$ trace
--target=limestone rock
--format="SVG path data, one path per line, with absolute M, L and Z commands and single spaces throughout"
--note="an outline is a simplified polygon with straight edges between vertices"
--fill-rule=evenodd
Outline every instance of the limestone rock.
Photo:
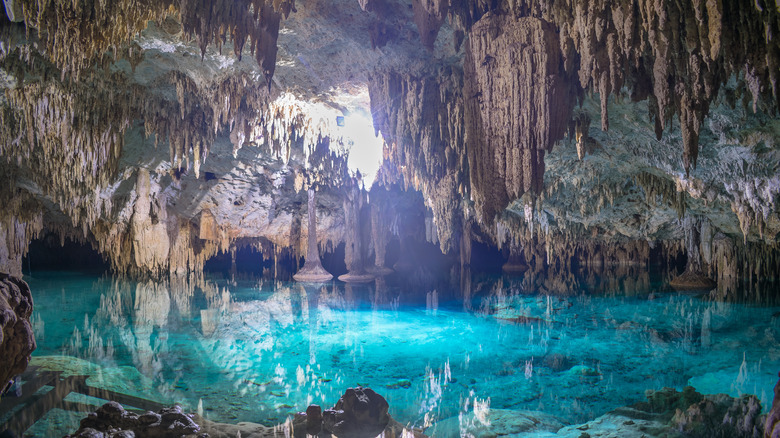
M 296 281 L 305 282 L 325 282 L 331 280 L 333 276 L 323 268 L 321 262 L 317 245 L 316 220 L 316 201 L 314 188 L 309 188 L 308 193 L 307 213 L 308 221 L 308 237 L 307 252 L 304 266 L 293 277 Z
M 389 405 L 383 397 L 369 388 L 356 387 L 347 389 L 332 409 L 324 410 L 323 415 L 323 428 L 341 438 L 368 438 L 375 437 L 381 433 L 389 423 L 390 419 L 388 412 Z
M 518 198 L 527 192 L 540 193 L 543 187 L 544 155 L 566 132 L 572 104 L 571 95 L 561 60 L 562 56 L 555 27 L 544 20 L 529 17 L 518 19 L 503 14 L 487 13 L 472 27 L 464 64 L 464 91 L 468 157 L 471 185 L 478 214 L 482 221 L 491 223 L 496 213 L 504 209 L 511 200 Z
M 780 379 L 778 382 L 774 388 L 774 395 L 773 406 L 766 419 L 764 427 L 764 438 L 776 438 L 780 437 Z
M 200 426 L 194 422 L 192 416 L 183 413 L 180 406 L 161 409 L 158 413 L 150 412 L 140 415 L 126 411 L 118 402 L 108 402 L 89 415 L 81 421 L 79 430 L 68 436 L 74 438 L 80 437 L 85 438 L 117 436 L 130 437 L 136 436 L 141 437 L 177 438 L 194 435 L 200 431 Z
M 26 369 L 36 345 L 30 319 L 33 308 L 32 296 L 28 285 L 20 279 L 0 273 L 0 394 L 5 389 L 11 379 L 20 374 Z
M 744 396 L 740 398 L 733 398 L 723 394 L 703 396 L 687 386 L 682 392 L 667 388 L 657 391 L 647 391 L 648 401 L 638 403 L 630 407 L 619 408 L 585 424 L 568 426 L 561 429 L 556 436 L 571 438 L 579 438 L 586 434 L 592 438 L 616 436 L 634 438 L 646 436 L 689 437 L 730 437 L 761 438 L 763 426 L 758 422 L 761 408 L 756 396 Z

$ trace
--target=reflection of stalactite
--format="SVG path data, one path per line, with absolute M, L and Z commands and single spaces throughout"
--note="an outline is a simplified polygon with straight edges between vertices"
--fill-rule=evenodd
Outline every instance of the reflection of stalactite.
M 135 337 L 135 343 L 133 353 L 136 366 L 148 376 L 158 375 L 163 366 L 160 362 L 159 353 L 168 346 L 163 342 L 167 337 L 168 318 L 171 307 L 170 294 L 166 284 L 157 284 L 153 282 L 147 282 L 137 284 L 135 295 L 133 332 Z M 152 334 L 155 329 L 161 330 L 156 341 L 152 342 Z

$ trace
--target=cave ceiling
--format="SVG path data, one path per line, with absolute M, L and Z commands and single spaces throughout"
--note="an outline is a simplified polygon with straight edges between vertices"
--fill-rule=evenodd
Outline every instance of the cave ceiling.
M 603 251 L 602 245 L 620 245 L 641 255 L 657 245 L 691 253 L 691 229 L 695 229 L 697 250 L 708 265 L 726 240 L 731 247 L 752 244 L 775 251 L 780 233 L 780 121 L 776 115 L 780 98 L 780 6 L 770 1 L 653 1 L 389 0 L 93 1 L 6 0 L 0 51 L 0 203 L 0 267 L 17 273 L 28 242 L 45 230 L 92 244 L 118 272 L 196 272 L 212 256 L 249 244 L 265 252 L 306 253 L 306 187 L 318 190 L 318 240 L 325 249 L 345 242 L 344 187 L 356 181 L 347 158 L 365 139 L 346 138 L 335 117 L 368 116 L 385 144 L 374 190 L 419 192 L 427 222 L 398 221 L 409 199 L 384 204 L 386 218 L 374 222 L 436 244 L 446 253 L 466 253 L 473 238 L 534 259 Z

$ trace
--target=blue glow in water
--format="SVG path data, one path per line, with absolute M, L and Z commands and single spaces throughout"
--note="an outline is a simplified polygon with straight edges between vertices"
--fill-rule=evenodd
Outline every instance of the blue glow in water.
M 33 321 L 38 343 L 33 364 L 45 367 L 71 367 L 75 374 L 88 370 L 95 385 L 166 403 L 178 402 L 194 412 L 201 405 L 205 417 L 222 422 L 245 421 L 275 423 L 313 403 L 331 407 L 348 386 L 370 386 L 388 399 L 394 419 L 417 426 L 454 416 L 475 406 L 547 412 L 568 423 L 582 423 L 617 408 L 643 400 L 645 390 L 692 385 L 701 393 L 757 394 L 768 411 L 780 364 L 780 307 L 712 301 L 698 295 L 674 293 L 592 295 L 576 291 L 566 297 L 526 293 L 499 278 L 483 282 L 475 296 L 464 298 L 454 291 L 410 291 L 379 284 L 359 287 L 335 283 L 320 287 L 281 282 L 184 280 L 155 283 L 46 272 L 28 279 L 36 301 Z

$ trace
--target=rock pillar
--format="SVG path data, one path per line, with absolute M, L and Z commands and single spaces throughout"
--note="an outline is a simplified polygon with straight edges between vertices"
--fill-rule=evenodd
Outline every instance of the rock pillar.
M 381 195 L 379 190 L 372 190 L 372 194 L 370 206 L 371 232 L 375 256 L 374 266 L 368 269 L 372 274 L 379 275 L 385 275 L 394 271 L 385 266 L 385 259 L 387 248 L 388 227 L 386 216 L 388 213 L 388 207 L 385 196 L 386 193 L 383 189 Z
M 359 283 L 368 282 L 374 280 L 374 275 L 368 273 L 365 268 L 365 262 L 364 245 L 362 229 L 361 210 L 363 203 L 363 193 L 355 180 L 348 185 L 344 205 L 346 236 L 346 242 L 345 255 L 348 272 L 349 273 L 339 276 L 339 280 L 346 282 Z
M 293 277 L 296 281 L 303 282 L 325 282 L 330 280 L 334 277 L 323 268 L 319 254 L 318 249 L 316 226 L 316 207 L 315 192 L 313 188 L 309 188 L 308 193 L 308 247 L 304 265 Z

